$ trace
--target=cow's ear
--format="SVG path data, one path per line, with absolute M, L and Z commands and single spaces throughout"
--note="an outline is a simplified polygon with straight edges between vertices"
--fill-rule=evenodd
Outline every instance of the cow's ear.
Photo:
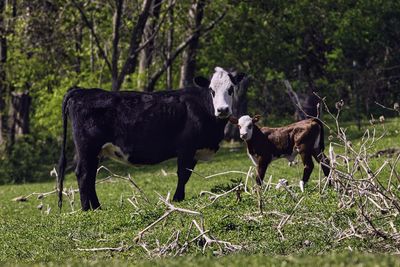
M 229 118 L 229 122 L 234 125 L 237 125 L 238 123 L 238 119 L 236 117 L 230 116 Z
M 202 88 L 208 88 L 210 84 L 210 82 L 207 78 L 200 76 L 196 77 L 195 77 L 193 81 L 196 86 Z
M 259 114 L 255 115 L 252 119 L 252 122 L 255 123 L 256 123 L 260 120 L 261 116 L 262 115 L 257 115 Z
M 242 72 L 238 73 L 234 75 L 233 75 L 230 73 L 228 73 L 229 76 L 233 84 L 238 85 L 243 79 L 246 75 L 245 73 L 240 73 Z

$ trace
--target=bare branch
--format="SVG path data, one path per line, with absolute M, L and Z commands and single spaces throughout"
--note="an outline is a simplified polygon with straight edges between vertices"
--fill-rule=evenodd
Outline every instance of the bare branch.
M 108 67 L 110 72 L 112 72 L 112 66 L 103 48 L 102 47 L 100 40 L 94 29 L 93 23 L 89 20 L 80 4 L 75 1 L 77 0 L 72 0 L 72 2 L 74 5 L 78 10 L 79 11 L 84 22 L 91 32 L 101 56 L 105 62 Z
M 396 103 L 394 104 L 394 108 L 390 108 L 383 105 L 375 101 L 375 104 L 387 110 L 394 111 L 400 114 L 400 108 L 398 103 Z
M 241 183 L 239 184 L 233 188 L 221 194 L 217 194 L 207 191 L 202 191 L 200 192 L 200 196 L 201 196 L 205 194 L 209 194 L 212 195 L 208 198 L 213 201 L 208 205 L 207 206 L 211 205 L 215 202 L 221 197 L 225 196 L 233 192 L 235 192 L 239 190 L 243 187 L 243 184 Z
M 136 60 L 139 52 L 137 52 L 143 33 L 145 25 L 150 13 L 149 13 L 151 6 L 152 0 L 144 0 L 141 12 L 135 25 L 133 29 L 132 29 L 129 47 L 128 52 L 128 56 L 124 63 L 120 73 L 119 72 L 118 78 L 113 88 L 114 91 L 118 91 L 120 88 L 127 74 L 134 72 Z
M 222 20 L 226 13 L 227 12 L 223 12 L 220 16 L 206 27 L 203 30 L 200 26 L 200 28 L 196 30 L 179 45 L 177 47 L 173 53 L 171 53 L 170 57 L 166 59 L 166 60 L 162 66 L 153 74 L 148 83 L 147 87 L 145 91 L 150 91 L 154 88 L 156 83 L 165 71 L 173 62 L 180 53 L 188 46 L 190 42 L 200 34 L 204 34 L 208 32 L 214 28 L 216 24 L 217 24 Z
M 167 207 L 168 208 L 166 212 L 160 217 L 158 219 L 142 230 L 140 231 L 134 239 L 135 242 L 140 241 L 144 233 L 146 232 L 153 227 L 166 218 L 172 213 L 176 211 L 189 214 L 192 215 L 202 216 L 203 215 L 199 212 L 194 211 L 186 209 L 176 207 L 170 203 L 168 201 L 169 197 L 169 193 L 168 195 L 166 199 L 165 199 L 160 195 L 157 193 L 159 196 L 160 201 L 162 201 Z

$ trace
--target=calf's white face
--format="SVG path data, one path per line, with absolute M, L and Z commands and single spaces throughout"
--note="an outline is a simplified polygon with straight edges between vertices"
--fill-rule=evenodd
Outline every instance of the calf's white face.
M 238 121 L 238 125 L 240 134 L 240 138 L 246 141 L 250 140 L 252 136 L 253 130 L 253 121 L 251 117 L 247 115 L 240 117 Z

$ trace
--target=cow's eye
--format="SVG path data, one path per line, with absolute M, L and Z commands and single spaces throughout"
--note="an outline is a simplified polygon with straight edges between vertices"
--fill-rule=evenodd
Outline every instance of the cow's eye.
M 241 129 L 241 127 L 242 126 L 238 125 L 238 128 Z
M 215 97 L 215 91 L 210 87 L 209 89 L 211 93 L 212 96 Z
M 228 94 L 231 95 L 233 94 L 234 90 L 233 86 L 231 86 L 228 90 Z
M 251 124 L 250 126 L 249 124 L 248 129 L 251 130 L 253 126 Z

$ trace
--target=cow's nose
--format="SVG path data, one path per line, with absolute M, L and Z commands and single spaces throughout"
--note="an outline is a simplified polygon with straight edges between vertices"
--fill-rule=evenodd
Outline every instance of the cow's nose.
M 229 110 L 229 107 L 220 107 L 222 108 L 218 108 L 217 111 L 221 114 L 225 115 L 228 114 Z
M 244 140 L 246 140 L 247 136 L 247 133 L 243 134 L 240 134 L 240 137 Z

